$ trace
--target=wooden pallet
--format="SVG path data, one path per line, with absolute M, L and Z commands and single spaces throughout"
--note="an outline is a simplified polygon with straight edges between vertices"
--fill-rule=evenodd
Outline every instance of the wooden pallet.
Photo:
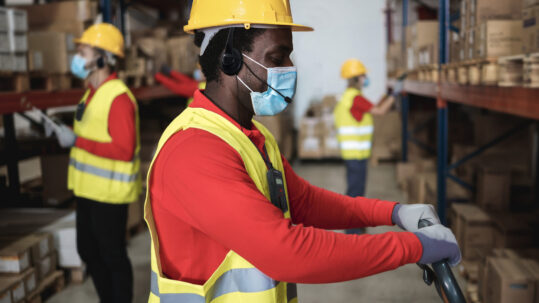
M 510 56 L 500 57 L 497 63 L 499 67 L 498 74 L 498 86 L 506 87 L 523 86 L 524 84 L 524 60 L 526 59 L 526 55 L 516 55 L 514 56 Z
M 442 81 L 447 83 L 456 84 L 458 83 L 458 63 L 450 63 L 442 66 Z
M 463 260 L 459 266 L 458 265 L 458 270 L 461 276 L 465 278 L 469 283 L 477 283 L 479 276 L 479 261 L 477 261 Z
M 88 275 L 87 270 L 85 265 L 83 264 L 82 266 L 78 267 L 65 268 L 63 269 L 65 273 L 66 279 L 69 284 L 82 284 L 86 279 Z
M 458 83 L 462 85 L 497 85 L 498 81 L 498 69 L 497 58 L 486 58 L 484 59 L 477 59 L 460 62 L 453 65 L 447 70 L 451 71 L 452 75 L 448 76 L 450 83 Z
M 58 270 L 54 272 L 41 281 L 35 290 L 27 296 L 26 302 L 37 303 L 44 301 L 49 297 L 63 290 L 65 286 L 65 279 L 63 271 Z
M 50 74 L 38 72 L 30 72 L 29 75 L 29 85 L 31 90 L 42 90 L 49 91 L 66 90 L 74 88 L 80 88 L 84 87 L 84 82 L 76 78 L 69 74 Z
M 25 73 L 0 72 L 0 92 L 23 92 L 29 90 L 29 82 L 28 75 Z
M 428 65 L 422 66 L 418 68 L 418 79 L 419 81 L 428 82 L 438 82 L 439 78 L 439 72 L 438 65 L 436 64 L 432 64 Z

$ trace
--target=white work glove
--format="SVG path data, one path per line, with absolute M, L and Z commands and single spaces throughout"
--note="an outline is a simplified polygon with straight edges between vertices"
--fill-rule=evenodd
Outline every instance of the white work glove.
M 65 148 L 69 148 L 75 145 L 76 138 L 77 138 L 75 134 L 69 127 L 64 124 L 62 124 L 58 126 L 60 127 L 56 127 L 55 126 L 54 131 L 57 137 L 59 143 L 61 147 Z
M 392 94 L 394 96 L 399 96 L 403 89 L 403 82 L 401 79 L 394 84 Z
M 411 204 L 409 205 L 397 204 L 393 210 L 392 217 L 393 223 L 397 225 L 401 228 L 407 231 L 415 232 L 419 230 L 418 225 L 420 220 L 423 219 L 429 220 L 428 221 L 433 224 L 441 224 L 438 216 L 435 211 L 434 207 L 432 205 L 422 204 Z
M 423 264 L 429 264 L 444 260 L 448 261 L 449 265 L 454 266 L 458 265 L 461 260 L 461 252 L 455 237 L 450 229 L 440 224 L 437 224 L 419 229 L 418 231 L 414 233 L 419 239 L 423 248 L 422 256 L 418 263 Z

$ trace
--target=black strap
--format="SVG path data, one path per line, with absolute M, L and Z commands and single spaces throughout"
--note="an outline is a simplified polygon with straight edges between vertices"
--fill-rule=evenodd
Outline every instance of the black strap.
M 266 148 L 266 147 L 265 143 L 263 147 L 264 152 L 261 151 L 257 148 L 266 164 L 269 169 L 273 169 L 273 166 L 269 158 L 269 155 Z

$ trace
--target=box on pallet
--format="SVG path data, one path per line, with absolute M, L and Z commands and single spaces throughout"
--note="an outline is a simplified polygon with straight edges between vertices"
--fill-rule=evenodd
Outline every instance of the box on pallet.
M 427 58 L 427 52 L 429 55 L 429 61 L 437 62 L 436 55 L 437 57 L 438 37 L 438 21 L 419 21 L 412 25 L 411 25 L 406 28 L 406 36 L 407 46 L 406 50 L 407 60 L 407 69 L 412 70 L 425 63 L 424 62 Z M 419 60 L 419 50 L 424 50 L 421 63 Z
M 0 303 L 16 303 L 23 302 L 25 298 L 26 294 L 24 283 L 20 278 L 16 277 L 0 277 Z
M 299 134 L 298 143 L 298 156 L 303 159 L 317 159 L 322 158 L 323 154 L 322 143 L 321 137 L 322 139 L 323 127 L 320 117 L 303 117 L 300 122 Z
M 523 40 L 522 39 L 522 22 L 519 18 L 518 20 L 488 20 L 480 24 L 475 31 L 475 57 L 480 58 L 490 58 L 513 55 L 521 53 Z
M 76 51 L 73 34 L 51 31 L 38 31 L 34 32 L 29 32 L 28 39 L 29 48 L 28 53 L 29 71 L 45 71 L 49 73 L 68 73 L 70 70 L 70 62 L 72 57 Z
M 494 241 L 495 247 L 502 248 L 522 248 L 533 247 L 534 243 L 534 239 L 536 235 L 536 231 L 532 227 L 531 222 L 533 221 L 533 217 L 528 214 L 524 214 L 510 213 L 508 216 L 506 212 L 505 213 L 493 214 L 490 216 L 493 218 L 495 225 Z
M 481 251 L 489 251 L 494 245 L 494 240 L 495 230 L 494 223 L 491 217 L 477 206 L 469 204 L 453 203 L 451 207 L 451 227 L 460 246 L 463 258 L 472 260 L 477 259 L 480 255 Z
M 539 4 L 523 9 L 522 12 L 523 38 L 522 53 L 533 53 L 539 51 Z
M 168 58 L 172 69 L 177 70 L 185 74 L 192 74 L 196 68 L 198 61 L 199 50 L 194 44 L 192 36 L 182 36 L 168 39 L 166 43 Z
M 487 263 L 487 278 L 486 289 L 484 301 L 491 303 L 511 303 L 515 302 L 530 303 L 534 303 L 536 280 L 535 275 L 530 272 L 528 263 L 532 260 L 525 261 L 511 258 L 488 258 Z
M 401 116 L 399 112 L 395 111 L 392 111 L 382 116 L 373 116 L 374 129 L 372 153 L 371 158 L 375 161 L 379 161 L 380 159 L 389 160 L 394 160 L 400 158 L 401 148 Z
M 27 269 L 23 272 L 19 274 L 11 275 L 0 274 L 0 279 L 3 277 L 13 277 L 11 278 L 17 279 L 23 282 L 24 286 L 25 293 L 28 294 L 32 293 L 37 287 L 38 282 L 37 275 L 35 269 L 32 267 Z M 2 292 L 0 289 L 0 303 L 3 303 L 1 293 Z
M 522 0 L 465 0 L 468 2 L 467 7 L 468 10 L 466 14 L 467 19 L 466 24 L 466 29 L 472 29 L 486 20 L 497 19 L 517 19 L 521 17 L 522 5 Z
M 504 211 L 509 209 L 510 199 L 511 175 L 510 171 L 503 169 L 497 169 L 490 166 L 483 166 L 479 168 L 476 187 L 477 189 L 477 202 L 480 207 L 486 210 L 499 211 Z
M 41 281 L 51 274 L 56 270 L 57 266 L 57 256 L 55 251 L 52 252 L 52 253 L 47 256 L 46 256 L 40 260 L 39 261 L 35 266 L 37 274 L 38 281 Z
M 22 241 L 16 241 L 9 244 L 4 245 L 0 250 L 0 273 L 21 273 L 31 266 L 31 245 Z

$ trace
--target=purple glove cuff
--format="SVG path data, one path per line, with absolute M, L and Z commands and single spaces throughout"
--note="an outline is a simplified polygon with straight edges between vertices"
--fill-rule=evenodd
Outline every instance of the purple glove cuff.
M 419 239 L 422 245 L 423 249 L 422 256 L 419 261 L 420 264 L 429 264 L 440 261 L 447 258 L 450 265 L 453 266 L 457 265 L 460 261 L 459 250 L 458 246 L 454 243 L 449 242 L 441 240 L 433 239 L 419 232 L 413 234 L 415 234 Z
M 398 203 L 399 204 L 396 204 L 392 212 L 392 214 L 391 218 L 394 225 L 397 225 L 403 229 L 402 224 L 398 215 L 398 212 L 400 208 L 402 205 Z

